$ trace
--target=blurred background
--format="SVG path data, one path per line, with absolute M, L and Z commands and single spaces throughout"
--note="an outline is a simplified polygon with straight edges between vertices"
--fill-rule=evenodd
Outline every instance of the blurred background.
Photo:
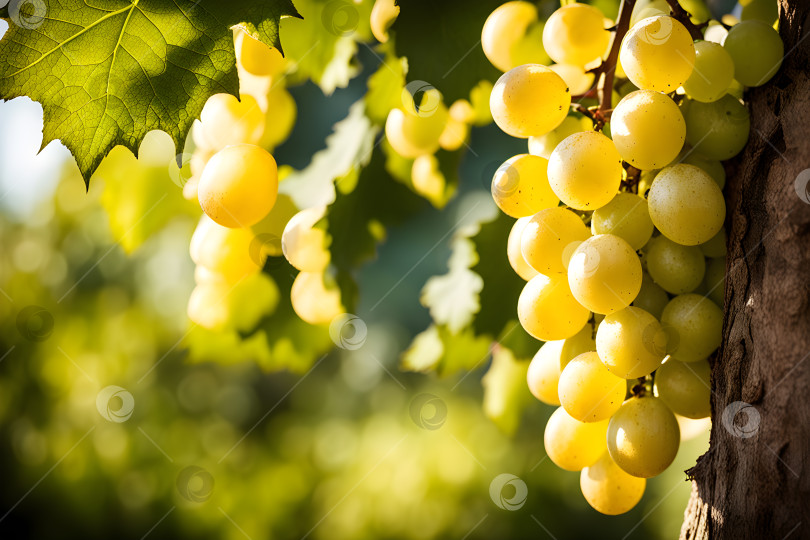
M 356 277 L 363 286 L 357 313 L 368 325 L 363 348 L 333 351 L 302 372 L 269 373 L 251 359 L 235 361 L 226 344 L 207 352 L 218 361 L 199 361 L 188 354 L 190 324 L 184 311 L 195 280 L 187 245 L 200 214 L 199 205 L 184 200 L 163 156 L 150 169 L 148 183 L 132 157 L 121 157 L 116 177 L 96 177 L 87 190 L 67 149 L 54 142 L 38 154 L 42 138 L 42 108 L 24 97 L 0 104 L 0 391 L 0 538 L 446 539 L 537 538 L 672 538 L 677 535 L 690 489 L 683 473 L 709 445 L 706 429 L 689 435 L 670 470 L 649 482 L 643 501 L 630 513 L 616 518 L 594 512 L 579 494 L 579 474 L 562 471 L 545 458 L 542 428 L 553 409 L 533 400 L 514 435 L 507 436 L 482 413 L 482 378 L 490 361 L 483 358 L 477 371 L 445 378 L 399 371 L 400 354 L 432 320 L 418 298 L 428 277 L 446 272 L 453 230 L 476 207 L 475 214 L 493 212 L 488 186 L 494 168 L 509 156 L 524 151 L 524 142 L 509 138 L 493 126 L 474 129 L 462 164 L 459 193 L 442 211 L 429 206 L 389 232 L 377 258 Z M 358 52 L 359 75 L 328 97 L 311 82 L 289 88 L 300 111 L 291 137 L 273 153 L 279 163 L 301 170 L 366 89 L 366 80 L 381 62 L 368 48 Z M 137 212 L 130 234 L 139 235 L 149 220 L 147 185 L 160 194 L 162 217 L 130 254 L 122 243 L 130 232 L 112 234 Z

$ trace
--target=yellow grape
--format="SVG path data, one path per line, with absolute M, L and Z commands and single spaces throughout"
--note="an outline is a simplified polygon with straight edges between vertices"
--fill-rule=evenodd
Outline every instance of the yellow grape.
M 445 127 L 440 136 L 439 141 L 440 148 L 450 151 L 458 150 L 465 142 L 469 133 L 469 124 L 457 120 L 450 116 Z
M 655 387 L 656 395 L 676 414 L 693 419 L 697 419 L 709 417 L 711 413 L 710 400 L 710 367 L 708 361 L 704 360 L 691 363 L 685 363 L 669 358 L 657 371 L 655 377 Z
M 511 69 L 500 77 L 493 88 L 490 98 L 490 108 L 494 121 L 503 131 L 512 136 L 522 138 L 542 135 L 556 128 L 567 116 L 571 100 L 570 91 L 561 77 L 547 67 L 537 64 L 526 64 Z
M 517 275 L 527 282 L 539 273 L 527 263 L 521 251 L 521 238 L 522 232 L 532 217 L 526 217 L 517 219 L 510 231 L 507 242 L 507 257 L 510 265 Z
M 572 359 L 565 367 L 560 376 L 558 384 L 559 399 L 562 406 L 571 417 L 581 422 L 596 422 L 608 419 L 620 408 L 626 394 L 626 384 L 625 380 L 610 372 L 601 360 L 596 352 L 586 352 Z
M 276 161 L 267 151 L 258 146 L 246 144 L 239 144 L 224 148 L 211 157 L 203 172 L 198 185 L 198 198 L 203 211 L 216 222 L 227 227 L 248 227 L 262 220 L 271 210 L 277 197 L 278 189 L 278 175 Z
M 518 316 L 521 324 L 528 333 L 537 339 L 544 341 L 564 339 L 574 335 L 587 323 L 589 312 L 573 298 L 564 275 L 556 274 L 549 276 L 538 274 L 525 285 L 518 300 Z
M 279 296 L 278 288 L 273 280 L 264 274 L 257 273 L 235 283 L 230 283 L 211 274 L 200 280 L 190 296 L 187 311 L 189 318 L 196 324 L 210 330 L 219 331 L 230 329 L 241 331 L 251 330 L 261 318 L 275 310 Z
M 557 206 L 559 200 L 549 186 L 547 175 L 548 161 L 544 158 L 528 154 L 519 154 L 504 162 L 497 170 L 493 178 L 491 189 L 493 198 L 498 207 L 506 214 L 516 218 L 530 216 L 541 210 Z
M 583 469 L 580 476 L 580 485 L 583 495 L 590 506 L 599 512 L 606 515 L 619 515 L 627 512 L 636 506 L 642 497 L 646 486 L 646 479 L 633 476 L 622 470 L 611 458 L 608 452 L 605 452 L 596 463 Z
M 640 290 L 642 269 L 638 256 L 625 240 L 611 234 L 602 234 L 590 238 L 580 245 L 571 258 L 568 269 L 568 281 L 573 295 L 585 308 L 596 313 L 608 314 L 626 307 L 634 300 Z
M 601 234 L 613 234 L 625 240 L 635 250 L 641 249 L 649 240 L 653 232 L 653 224 L 649 214 L 647 200 L 634 194 L 622 192 L 617 194 L 609 203 L 593 212 L 591 223 L 591 230 L 594 235 Z
M 544 274 L 561 273 L 565 272 L 570 258 L 577 247 L 590 236 L 588 229 L 579 216 L 572 211 L 559 207 L 554 207 L 537 212 L 526 225 L 521 235 L 521 251 L 526 262 L 537 271 Z
M 656 176 L 647 195 L 650 216 L 655 226 L 669 239 L 682 245 L 693 246 L 709 241 L 721 228 L 725 219 L 725 202 L 722 193 L 714 180 L 703 170 L 692 165 L 678 164 L 661 170 Z
M 325 216 L 326 206 L 319 206 L 300 211 L 291 218 L 284 229 L 281 240 L 281 245 L 284 256 L 291 265 L 302 272 L 318 272 L 324 270 L 330 262 L 330 253 L 328 249 L 328 236 L 324 228 L 313 226 Z
M 627 76 L 638 88 L 667 93 L 674 91 L 684 84 L 692 73 L 695 59 L 695 49 L 691 36 L 682 23 L 669 16 L 658 15 L 641 20 L 630 29 L 622 42 L 620 50 L 620 62 Z
M 604 25 L 605 17 L 599 9 L 589 5 L 577 3 L 571 3 L 556 10 L 548 19 L 543 31 L 543 45 L 549 56 L 556 62 L 562 64 L 570 64 L 582 67 L 595 60 L 600 59 L 607 49 L 609 44 L 611 35 Z
M 549 158 L 548 177 L 551 188 L 563 203 L 573 208 L 581 210 L 595 210 L 607 204 L 618 192 L 623 173 L 622 158 L 611 140 L 600 132 L 588 131 L 570 135 L 558 144 Z
M 449 116 L 447 109 L 441 101 L 441 96 L 435 91 L 425 92 L 422 104 L 418 111 L 414 109 L 395 108 L 390 111 L 386 121 L 385 131 L 388 141 L 397 153 L 406 158 L 412 159 L 421 155 L 434 153 L 439 147 L 439 141 L 447 123 Z
M 524 1 L 511 1 L 503 4 L 494 10 L 487 18 L 482 29 L 481 42 L 482 48 L 487 59 L 499 70 L 505 72 L 519 65 L 526 63 L 544 63 L 548 62 L 548 57 L 537 41 L 530 38 L 537 26 L 542 30 L 542 24 L 538 20 L 538 11 L 534 4 Z
M 419 194 L 425 197 L 436 205 L 442 205 L 445 201 L 446 180 L 439 167 L 438 159 L 433 154 L 426 154 L 416 158 L 413 162 L 411 173 L 411 178 L 414 190 Z
M 471 103 L 465 99 L 458 99 L 449 107 L 449 114 L 450 118 L 458 122 L 466 124 L 471 124 L 475 122 L 476 118 L 476 112 Z
M 659 367 L 666 354 L 667 335 L 658 320 L 648 312 L 640 308 L 630 306 L 614 313 L 607 315 L 599 327 L 596 337 L 596 349 L 600 358 L 610 372 L 624 379 L 638 378 L 649 374 Z
M 669 301 L 666 291 L 654 282 L 647 272 L 642 272 L 642 283 L 641 288 L 637 296 L 632 305 L 643 309 L 658 319 L 660 319 L 663 310 Z
M 220 276 L 226 281 L 234 282 L 260 271 L 264 263 L 263 256 L 255 257 L 252 250 L 255 240 L 253 232 L 248 229 L 222 227 L 213 221 L 208 216 L 203 215 L 192 236 L 190 244 L 190 256 L 195 263 Z
M 647 271 L 654 281 L 665 290 L 672 294 L 681 294 L 695 290 L 703 280 L 705 272 L 705 259 L 699 248 L 695 246 L 686 246 L 675 243 L 664 236 L 658 236 L 651 241 L 646 250 Z
M 570 471 L 578 471 L 595 463 L 606 450 L 606 441 L 607 421 L 585 423 L 575 420 L 560 406 L 551 416 L 546 426 L 544 434 L 544 444 L 548 457 L 560 468 Z
M 663 401 L 652 396 L 632 397 L 626 401 L 610 420 L 607 435 L 607 445 L 610 456 L 617 465 L 627 473 L 640 478 L 650 478 L 663 472 L 674 460 L 680 444 L 680 433 L 678 423 L 673 414 Z
M 527 374 L 527 383 L 530 391 L 537 399 L 549 405 L 560 405 L 558 394 L 558 383 L 561 372 L 561 352 L 565 340 L 557 340 L 544 343 L 530 362 Z
M 580 117 L 571 115 L 566 117 L 560 125 L 545 135 L 530 137 L 528 143 L 529 153 L 543 157 L 548 159 L 555 148 L 562 140 L 572 134 L 591 130 L 593 126 L 592 122 L 586 117 Z
M 560 354 L 560 367 L 562 369 L 574 358 L 586 352 L 596 351 L 596 346 L 594 338 L 594 327 L 590 324 L 586 324 L 580 331 L 573 336 L 564 340 Z
M 212 95 L 207 101 L 201 113 L 201 139 L 213 150 L 218 151 L 229 145 L 244 144 L 258 144 L 265 128 L 265 117 L 263 112 L 255 98 L 248 94 L 243 95 L 240 102 L 234 95 L 221 93 Z
M 237 62 L 247 72 L 257 76 L 274 76 L 279 74 L 284 70 L 285 61 L 279 50 L 273 47 L 269 47 L 259 40 L 256 39 L 244 32 L 239 31 L 235 39 Z
M 297 315 L 308 324 L 317 325 L 329 324 L 337 316 L 345 312 L 341 302 L 340 290 L 330 276 L 320 272 L 300 272 L 293 282 L 290 294 L 292 307 Z
M 671 163 L 682 149 L 686 135 L 686 126 L 683 116 L 674 101 L 664 94 L 648 90 L 638 90 L 627 95 L 618 104 L 611 115 L 610 126 L 612 139 L 621 157 L 638 169 L 645 170 L 658 169 Z
M 594 74 L 586 72 L 582 67 L 569 64 L 555 64 L 548 67 L 553 71 L 560 75 L 568 86 L 572 95 L 580 95 L 585 94 L 588 90 L 592 88 L 594 80 Z
M 265 113 L 265 128 L 258 144 L 265 148 L 271 149 L 277 146 L 287 139 L 295 123 L 297 115 L 297 105 L 291 94 L 284 87 L 278 87 L 270 90 L 267 95 L 267 103 Z
M 685 362 L 695 362 L 707 358 L 712 352 L 718 348 L 722 340 L 723 312 L 713 301 L 696 294 L 684 294 L 675 297 L 666 306 L 661 317 L 661 321 L 668 334 L 668 352 L 674 359 Z
M 372 8 L 370 15 L 370 27 L 373 35 L 379 42 L 384 43 L 388 41 L 388 30 L 398 16 L 401 8 L 395 4 L 395 0 L 376 0 Z
M 702 169 L 709 174 L 718 185 L 721 190 L 725 187 L 726 175 L 723 164 L 718 160 L 707 158 L 690 149 L 679 162 L 696 166 Z

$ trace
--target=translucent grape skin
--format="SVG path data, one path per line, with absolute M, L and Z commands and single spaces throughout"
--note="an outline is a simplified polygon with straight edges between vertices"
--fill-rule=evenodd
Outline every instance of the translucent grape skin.
M 398 16 L 401 8 L 395 4 L 394 0 L 376 0 L 372 8 L 370 16 L 370 26 L 373 36 L 381 43 L 386 43 L 388 40 L 388 29 Z
M 425 154 L 414 159 L 411 171 L 411 179 L 414 191 L 431 201 L 434 205 L 439 206 L 444 202 L 445 198 L 446 180 L 440 169 L 439 162 L 435 155 L 431 154 Z
M 667 337 L 661 325 L 654 316 L 640 308 L 631 306 L 606 316 L 599 326 L 596 337 L 596 346 L 599 357 L 610 372 L 624 379 L 638 378 L 649 374 L 657 369 L 665 357 Z
M 549 158 L 548 177 L 551 188 L 563 203 L 573 208 L 581 210 L 595 210 L 607 204 L 618 192 L 623 173 L 622 159 L 613 142 L 603 134 L 593 131 L 572 134 L 558 144 Z
M 319 206 L 303 210 L 294 215 L 285 226 L 281 239 L 282 252 L 289 263 L 296 269 L 306 272 L 319 272 L 324 270 L 330 262 L 330 255 L 327 243 L 328 239 L 326 231 L 322 228 L 313 226 L 323 218 L 326 212 L 326 206 Z
M 668 338 L 668 352 L 672 358 L 684 362 L 695 362 L 707 358 L 712 352 L 718 348 L 722 340 L 723 312 L 714 302 L 697 294 L 685 294 L 674 297 L 666 306 L 661 317 L 661 322 L 667 332 Z
M 680 22 L 669 16 L 660 15 L 644 19 L 635 24 L 625 36 L 620 48 L 619 59 L 627 76 L 638 88 L 666 93 L 672 92 L 685 83 L 693 71 L 695 56 L 695 49 L 690 34 Z
M 610 457 L 609 453 L 605 452 L 596 463 L 583 469 L 580 478 L 580 485 L 583 495 L 590 506 L 599 512 L 606 515 L 619 515 L 627 512 L 636 506 L 644 494 L 647 479 L 633 476 L 622 470 Z
M 708 361 L 704 360 L 687 364 L 670 358 L 656 371 L 655 382 L 655 393 L 676 414 L 693 419 L 705 418 L 711 415 L 710 398 L 710 367 Z
M 573 336 L 585 326 L 589 317 L 589 311 L 576 301 L 572 295 L 564 274 L 554 274 L 550 276 L 539 274 L 525 285 L 518 300 L 518 317 L 523 328 L 531 335 L 540 341 L 548 341 L 564 339 Z
M 573 336 L 566 338 L 563 342 L 562 348 L 560 352 L 560 368 L 564 369 L 567 364 L 574 358 L 586 352 L 591 352 L 596 350 L 596 346 L 594 338 L 594 329 L 592 324 L 586 324 L 582 329 Z
M 249 229 L 229 228 L 219 225 L 204 214 L 192 236 L 189 249 L 191 257 L 195 264 L 204 267 L 229 282 L 235 282 L 260 271 L 264 262 L 263 258 L 255 258 L 251 256 L 251 248 L 255 239 L 254 235 Z
M 549 17 L 543 30 L 543 45 L 550 58 L 559 64 L 569 64 L 582 67 L 595 60 L 600 59 L 607 49 L 610 41 L 610 32 L 605 29 L 604 22 L 605 17 L 599 9 L 589 5 L 578 3 L 572 3 L 559 8 Z
M 518 218 L 530 216 L 542 210 L 557 206 L 559 200 L 550 187 L 547 176 L 548 161 L 544 158 L 528 154 L 519 154 L 504 162 L 496 171 L 491 186 L 492 195 L 496 204 L 503 212 L 512 217 Z
M 763 85 L 773 77 L 780 68 L 784 54 L 784 45 L 778 33 L 772 26 L 765 22 L 757 20 L 746 20 L 735 25 L 730 29 L 723 46 L 732 58 L 735 70 L 735 78 L 741 83 L 746 86 L 754 87 Z
M 599 422 L 585 423 L 577 421 L 565 412 L 560 406 L 550 417 L 546 426 L 544 434 L 544 443 L 547 455 L 558 467 L 570 471 L 578 471 L 595 463 L 606 450 L 606 435 L 608 424 L 606 420 Z
M 251 74 L 258 76 L 273 76 L 279 74 L 284 68 L 285 60 L 278 49 L 269 47 L 262 42 L 248 35 L 244 32 L 239 32 L 235 42 L 237 59 L 241 67 Z
M 510 265 L 517 275 L 527 282 L 539 273 L 527 263 L 523 255 L 521 249 L 521 234 L 532 217 L 525 217 L 517 220 L 510 231 L 507 242 L 507 257 Z
M 239 144 L 226 147 L 215 154 L 206 165 L 198 185 L 198 198 L 203 211 L 213 220 L 225 227 L 248 227 L 262 220 L 270 211 L 275 203 L 278 193 L 278 175 L 276 163 L 272 155 L 258 146 L 247 144 Z
M 720 229 L 724 223 L 726 209 L 723 195 L 716 183 L 705 171 L 692 165 L 678 164 L 661 170 L 653 181 L 647 197 L 650 215 L 654 225 L 668 238 L 682 245 L 693 246 L 709 241 Z
M 695 152 L 690 149 L 686 154 L 679 162 L 696 166 L 702 169 L 710 175 L 715 181 L 721 190 L 725 187 L 726 175 L 723 164 L 717 160 L 706 158 Z
M 568 266 L 568 281 L 574 298 L 589 310 L 601 314 L 608 314 L 626 307 L 634 300 L 640 289 L 642 269 L 638 256 L 626 241 L 612 234 L 602 234 L 590 238 L 581 244 L 574 253 Z
M 697 41 L 695 45 L 696 55 L 693 73 L 683 85 L 684 90 L 689 97 L 700 102 L 713 102 L 724 96 L 733 79 L 735 70 L 733 59 L 722 45 L 708 41 Z
M 670 300 L 666 291 L 654 282 L 647 272 L 642 273 L 642 283 L 641 288 L 635 300 L 633 301 L 632 306 L 638 307 L 648 312 L 657 319 L 660 319 L 661 313 Z
M 610 418 L 621 406 L 626 393 L 626 385 L 625 380 L 609 371 L 596 352 L 586 352 L 572 359 L 565 367 L 560 376 L 558 384 L 559 401 L 567 413 L 573 418 L 581 422 L 598 422 Z
M 288 90 L 280 86 L 269 91 L 267 95 L 267 105 L 265 113 L 265 128 L 258 144 L 264 148 L 271 149 L 279 145 L 287 139 L 295 123 L 297 116 L 297 104 Z
M 675 416 L 661 399 L 649 396 L 635 397 L 628 399 L 610 420 L 607 435 L 607 443 L 610 456 L 618 466 L 630 475 L 642 478 L 650 478 L 663 472 L 674 460 L 680 444 L 680 430 Z
M 482 29 L 481 44 L 485 55 L 490 62 L 503 73 L 521 64 L 516 62 L 516 49 L 525 47 L 526 35 L 530 28 L 538 23 L 538 11 L 534 4 L 524 1 L 511 1 L 503 4 L 494 10 L 487 18 Z M 547 62 L 547 55 L 541 50 L 534 53 L 535 58 L 530 62 L 543 64 Z
M 557 340 L 545 342 L 531 360 L 527 373 L 527 383 L 530 391 L 537 399 L 546 404 L 559 406 L 558 383 L 561 372 L 561 362 L 560 357 L 565 340 Z
M 531 217 L 521 234 L 521 253 L 528 264 L 537 271 L 546 275 L 565 272 L 568 264 L 568 260 L 578 245 L 590 236 L 587 228 L 580 217 L 572 211 L 559 207 L 544 209 Z
M 241 100 L 230 94 L 221 93 L 212 95 L 206 102 L 200 116 L 201 125 L 200 132 L 200 140 L 205 142 L 209 150 L 218 151 L 229 145 L 244 144 L 259 144 L 266 126 L 264 113 L 255 98 L 248 94 L 241 96 Z
M 570 135 L 581 132 L 591 130 L 593 126 L 592 122 L 585 117 L 580 117 L 569 115 L 564 119 L 562 123 L 553 130 L 544 135 L 530 137 L 528 143 L 529 153 L 543 157 L 548 159 L 556 146 L 564 139 Z
M 503 74 L 497 81 L 490 96 L 490 108 L 493 119 L 500 129 L 512 136 L 520 138 L 543 135 L 557 127 L 567 116 L 571 101 L 570 91 L 561 77 L 547 67 L 537 64 L 525 64 L 514 68 Z
M 445 128 L 449 115 L 446 107 L 441 101 L 441 96 L 436 92 L 426 92 L 423 98 L 423 107 L 419 112 L 402 108 L 395 108 L 390 111 L 386 120 L 385 133 L 388 141 L 393 149 L 401 156 L 409 159 L 413 159 L 421 155 L 434 153 L 438 150 L 440 137 Z
M 305 322 L 312 325 L 320 325 L 329 324 L 337 316 L 345 311 L 341 302 L 340 291 L 333 279 L 329 276 L 319 272 L 300 272 L 293 282 L 290 293 L 291 304 L 296 314 Z
M 696 289 L 703 280 L 705 272 L 705 259 L 700 249 L 695 246 L 685 246 L 674 242 L 663 236 L 658 236 L 652 240 L 646 250 L 647 271 L 654 281 L 658 285 L 668 292 L 676 295 L 690 292 Z
M 617 194 L 608 204 L 593 212 L 591 222 L 591 230 L 594 235 L 601 234 L 613 234 L 625 240 L 635 250 L 641 249 L 649 240 L 653 232 L 653 224 L 649 214 L 647 200 L 634 194 L 621 192 Z
M 610 122 L 611 134 L 614 143 L 622 158 L 633 166 L 642 170 L 648 170 L 662 168 L 670 163 L 677 157 L 683 146 L 686 134 L 685 122 L 681 113 L 674 101 L 664 94 L 648 90 L 638 90 L 629 94 L 622 99 L 612 113 Z
M 689 144 L 706 157 L 717 160 L 726 160 L 738 154 L 743 148 L 748 140 L 750 129 L 750 117 L 747 108 L 740 103 L 738 99 L 730 95 L 726 95 L 713 103 L 703 103 L 691 100 L 685 100 L 682 109 L 687 128 L 686 139 Z

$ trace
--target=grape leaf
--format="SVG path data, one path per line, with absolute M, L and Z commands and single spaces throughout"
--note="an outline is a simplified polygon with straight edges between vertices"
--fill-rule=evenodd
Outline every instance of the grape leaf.
M 238 25 L 270 45 L 280 48 L 278 25 L 282 16 L 299 16 L 290 0 L 177 1 L 163 0 L 117 0 L 104 3 L 104 7 L 94 7 L 80 0 L 52 0 L 47 3 L 25 2 L 16 13 L 5 13 L 10 26 L 0 42 L 0 100 L 26 96 L 42 104 L 45 119 L 42 148 L 57 138 L 73 153 L 86 184 L 106 154 L 116 145 L 123 145 L 137 155 L 139 143 L 149 131 L 158 129 L 169 133 L 177 148 L 183 148 L 189 128 L 210 95 L 221 92 L 238 95 L 238 83 L 231 27 Z
M 509 435 L 513 435 L 519 425 L 524 408 L 534 400 L 526 385 L 526 378 L 529 364 L 529 360 L 516 357 L 511 350 L 500 346 L 495 346 L 492 353 L 493 359 L 489 369 L 481 381 L 484 388 L 484 401 L 483 406 L 485 414 L 504 432 Z
M 458 333 L 454 333 L 442 325 L 431 325 L 428 329 L 417 335 L 407 350 L 401 356 L 401 367 L 406 370 L 420 372 L 428 372 L 435 371 L 441 376 L 448 376 L 463 370 L 468 371 L 473 370 L 482 365 L 489 358 L 492 341 L 489 337 L 477 337 L 469 327 L 464 329 Z

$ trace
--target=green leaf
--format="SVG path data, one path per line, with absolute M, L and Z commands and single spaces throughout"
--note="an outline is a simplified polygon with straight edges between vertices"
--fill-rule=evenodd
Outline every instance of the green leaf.
M 162 130 L 170 135 L 177 149 L 182 149 L 191 124 L 199 115 L 207 98 L 214 93 L 225 92 L 238 95 L 238 83 L 231 26 L 240 25 L 270 45 L 279 47 L 278 22 L 282 16 L 299 16 L 290 0 L 236 1 L 203 0 L 199 3 L 158 0 L 108 1 L 100 8 L 79 0 L 50 0 L 38 18 L 33 3 L 24 3 L 25 15 L 9 21 L 9 29 L 0 41 L 0 100 L 26 96 L 42 104 L 45 119 L 42 147 L 58 139 L 72 152 L 86 182 L 110 150 L 117 145 L 123 145 L 137 155 L 139 143 L 150 130 Z
M 469 327 L 458 333 L 454 333 L 442 325 L 431 325 L 428 329 L 417 335 L 409 347 L 403 354 L 401 360 L 401 367 L 406 370 L 420 372 L 428 372 L 435 371 L 441 376 L 446 376 L 454 374 L 460 371 L 470 371 L 482 366 L 489 357 L 492 340 L 487 337 L 477 337 Z
M 529 359 L 516 358 L 512 351 L 503 347 L 497 346 L 493 348 L 491 366 L 481 381 L 484 388 L 484 413 L 504 432 L 510 435 L 514 434 L 520 423 L 524 408 L 533 400 L 526 383 L 526 379 L 529 363 Z
M 478 259 L 474 244 L 467 238 L 463 236 L 457 236 L 453 241 L 452 254 L 448 263 L 449 273 L 429 278 L 422 290 L 420 300 L 423 305 L 429 309 L 434 323 L 445 325 L 451 332 L 456 333 L 468 326 L 480 308 L 478 296 L 484 284 L 480 276 L 469 269 Z
M 390 41 L 377 47 L 378 51 L 384 53 L 384 58 L 377 71 L 368 78 L 368 91 L 365 96 L 366 114 L 374 123 L 380 125 L 384 124 L 391 109 L 402 106 L 402 92 L 405 87 L 405 76 L 407 72 L 407 59 L 399 58 L 393 54 Z

